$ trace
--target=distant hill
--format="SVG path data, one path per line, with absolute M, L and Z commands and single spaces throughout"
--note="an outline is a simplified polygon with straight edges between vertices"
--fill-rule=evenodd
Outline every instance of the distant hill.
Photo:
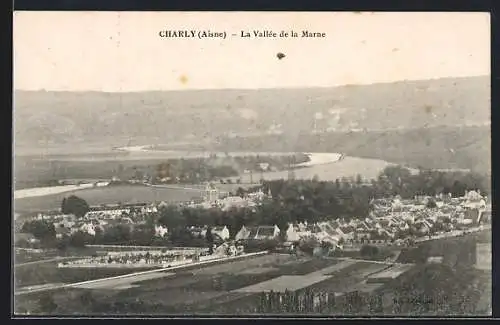
M 345 131 L 352 129 L 365 129 L 374 130 L 445 125 L 473 125 L 482 124 L 490 120 L 490 77 L 451 78 L 366 85 L 355 85 L 330 88 L 239 90 L 211 90 L 121 93 L 26 91 L 15 91 L 15 135 L 17 148 L 36 147 L 40 143 L 71 149 L 77 144 L 110 147 L 130 144 L 157 143 L 189 140 L 195 142 L 204 139 L 213 139 L 233 133 L 242 135 L 257 134 L 262 135 L 272 129 L 281 131 L 292 137 L 314 129 Z

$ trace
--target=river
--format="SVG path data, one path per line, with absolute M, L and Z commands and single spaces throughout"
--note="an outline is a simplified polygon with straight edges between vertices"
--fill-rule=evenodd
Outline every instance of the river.
M 337 178 L 355 176 L 359 173 L 365 179 L 375 178 L 381 170 L 390 164 L 382 160 L 350 157 L 344 157 L 338 153 L 316 153 L 304 153 L 310 156 L 310 161 L 296 165 L 294 171 L 295 179 L 311 179 L 316 176 L 321 180 L 326 181 L 332 181 Z M 150 146 L 123 147 L 118 150 L 129 152 L 127 160 L 150 159 L 159 158 L 166 159 L 208 157 L 212 154 L 223 156 L 227 154 L 223 152 L 153 150 Z M 46 187 L 42 187 L 22 189 L 14 191 L 14 199 L 18 199 L 43 196 L 92 188 L 94 184 L 82 184 L 80 185 L 69 185 Z M 235 181 L 240 178 L 243 183 L 256 182 L 261 178 L 266 180 L 285 179 L 288 177 L 288 171 L 281 171 L 246 174 L 231 178 Z M 226 155 L 235 156 L 268 156 L 270 155 L 277 156 L 296 154 L 292 152 L 243 152 L 230 152 Z M 105 157 L 69 157 L 68 160 L 89 161 L 101 159 Z

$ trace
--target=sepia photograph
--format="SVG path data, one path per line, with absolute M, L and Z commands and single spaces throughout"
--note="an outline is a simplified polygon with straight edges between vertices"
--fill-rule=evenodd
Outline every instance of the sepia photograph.
M 481 12 L 185 12 L 14 11 L 13 16 L 13 116 L 12 228 L 13 316 L 105 317 L 128 316 L 187 317 L 278 316 L 371 317 L 492 316 L 490 14 Z

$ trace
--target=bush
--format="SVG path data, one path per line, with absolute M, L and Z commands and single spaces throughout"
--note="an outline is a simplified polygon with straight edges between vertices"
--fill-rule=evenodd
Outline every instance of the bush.
M 379 254 L 379 250 L 378 247 L 369 245 L 363 245 L 360 250 L 360 255 L 363 257 L 374 257 L 378 255 Z
M 299 242 L 299 249 L 305 253 L 311 255 L 313 254 L 315 248 L 321 246 L 321 242 L 320 244 L 316 239 L 312 238 L 308 238 Z
M 69 237 L 69 245 L 73 247 L 83 247 L 88 244 L 92 244 L 93 242 L 94 237 L 91 235 L 85 232 L 81 231 L 77 231 Z
M 42 241 L 49 242 L 55 239 L 56 234 L 54 225 L 48 221 L 42 220 L 34 220 L 25 222 L 21 230 L 26 233 L 31 233 L 36 238 Z
M 271 239 L 273 240 L 248 240 L 243 243 L 246 252 L 252 252 L 265 251 L 267 250 L 272 251 L 276 250 L 280 243 L 278 240 L 277 240 Z

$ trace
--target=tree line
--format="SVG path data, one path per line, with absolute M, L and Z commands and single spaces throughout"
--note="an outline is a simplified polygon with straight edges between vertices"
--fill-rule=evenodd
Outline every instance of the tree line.
M 281 170 L 285 169 L 292 163 L 300 163 L 310 161 L 309 155 L 301 154 L 277 156 L 266 155 L 246 156 L 235 156 L 211 154 L 208 158 L 189 158 L 169 159 L 156 165 L 136 166 L 125 168 L 121 165 L 115 172 L 118 177 L 124 181 L 131 180 L 145 180 L 152 183 L 199 183 L 221 179 L 226 179 L 237 176 L 245 170 L 258 171 L 262 171 L 261 164 L 267 164 L 274 169 Z

